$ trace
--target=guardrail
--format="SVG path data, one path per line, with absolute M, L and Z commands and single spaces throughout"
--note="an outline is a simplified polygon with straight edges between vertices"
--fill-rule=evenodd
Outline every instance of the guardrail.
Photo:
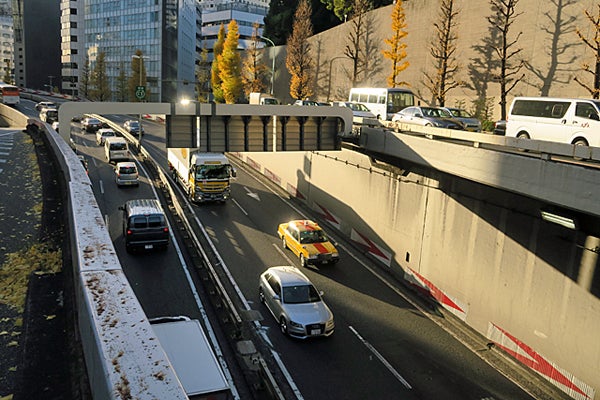
M 479 147 L 483 144 L 502 146 L 511 151 L 517 150 L 542 154 L 542 158 L 552 155 L 592 161 L 600 161 L 600 148 L 596 147 L 583 146 L 546 141 L 525 139 L 505 136 L 456 130 L 422 126 L 413 124 L 403 124 L 387 121 L 384 128 L 398 133 L 419 135 L 432 139 L 441 138 L 471 142 L 473 147 Z M 370 127 L 364 129 L 373 131 L 376 128 Z M 366 145 L 366 140 L 360 143 Z

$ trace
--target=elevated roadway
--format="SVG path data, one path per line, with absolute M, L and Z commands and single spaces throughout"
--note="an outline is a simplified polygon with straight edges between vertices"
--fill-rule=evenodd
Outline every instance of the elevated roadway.
M 522 361 L 579 398 L 588 398 L 598 386 L 588 367 L 598 360 L 595 352 L 598 346 L 582 332 L 578 332 L 585 317 L 590 317 L 593 329 L 599 318 L 582 312 L 567 316 L 580 305 L 593 312 L 597 299 L 593 292 L 593 277 L 587 290 L 573 283 L 574 265 L 581 239 L 575 231 L 541 221 L 539 210 L 549 204 L 541 199 L 462 177 L 468 162 L 461 159 L 462 171 L 453 172 L 449 161 L 445 167 L 435 163 L 434 149 L 426 150 L 410 145 L 407 155 L 394 155 L 377 135 L 390 135 L 386 132 L 361 135 L 365 147 L 339 152 L 316 152 L 291 154 L 235 153 L 238 158 L 323 217 L 330 227 L 342 234 L 384 269 L 432 296 L 448 311 L 496 344 L 517 357 L 525 355 Z M 593 350 L 577 364 L 565 340 L 583 340 Z M 445 153 L 455 152 L 460 159 L 461 151 L 456 146 L 464 146 L 464 138 L 449 137 Z M 491 150 L 482 147 L 477 140 L 466 146 L 485 153 L 478 158 L 486 157 Z M 556 302 L 542 294 L 562 290 Z M 559 327 L 554 327 L 555 306 L 561 310 Z M 432 142 L 434 134 L 425 132 L 419 139 Z M 411 140 L 398 133 L 398 143 Z M 553 351 L 559 344 L 568 348 Z M 561 206 L 559 201 L 551 205 Z M 562 254 L 565 249 L 570 256 Z

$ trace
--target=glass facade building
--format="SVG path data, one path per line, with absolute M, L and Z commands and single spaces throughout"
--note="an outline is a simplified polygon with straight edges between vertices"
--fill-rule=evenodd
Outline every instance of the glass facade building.
M 133 76 L 139 76 L 139 71 L 132 70 L 140 62 L 132 63 L 133 55 L 141 51 L 146 78 L 145 83 L 147 96 L 143 101 L 156 102 L 172 102 L 181 97 L 192 97 L 193 91 L 194 73 L 196 38 L 196 9 L 194 0 L 87 0 L 83 2 L 61 0 L 61 25 L 63 90 L 68 93 L 72 91 L 82 96 L 82 74 L 88 61 L 88 75 L 94 70 L 99 55 L 104 52 L 107 78 L 112 91 L 113 101 L 118 101 L 119 77 L 124 75 L 127 82 Z M 127 97 L 125 101 L 136 101 Z

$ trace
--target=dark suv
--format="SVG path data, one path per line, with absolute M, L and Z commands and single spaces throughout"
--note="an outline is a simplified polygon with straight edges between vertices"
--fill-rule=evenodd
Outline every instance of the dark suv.
M 154 199 L 137 199 L 128 201 L 122 206 L 118 208 L 123 211 L 123 233 L 125 240 L 126 249 L 129 253 L 134 249 L 139 249 L 150 250 L 156 248 L 166 250 L 169 242 L 169 229 L 167 223 L 166 217 L 158 200 Z

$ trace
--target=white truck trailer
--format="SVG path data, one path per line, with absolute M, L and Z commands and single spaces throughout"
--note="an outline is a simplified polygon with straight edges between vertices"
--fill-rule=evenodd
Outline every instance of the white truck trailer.
M 249 95 L 249 104 L 270 105 L 278 105 L 279 103 L 280 102 L 276 98 L 269 94 L 256 92 L 251 92 Z
M 232 389 L 210 344 L 198 320 L 190 319 L 186 317 L 167 317 L 150 320 L 153 331 L 157 337 L 186 393 L 190 399 L 230 400 L 234 399 Z
M 169 166 L 174 180 L 180 183 L 192 201 L 196 202 L 219 201 L 223 202 L 231 198 L 231 181 L 235 174 L 235 170 L 225 155 L 221 153 L 213 153 L 201 152 L 197 149 L 183 148 L 168 148 L 167 152 Z

